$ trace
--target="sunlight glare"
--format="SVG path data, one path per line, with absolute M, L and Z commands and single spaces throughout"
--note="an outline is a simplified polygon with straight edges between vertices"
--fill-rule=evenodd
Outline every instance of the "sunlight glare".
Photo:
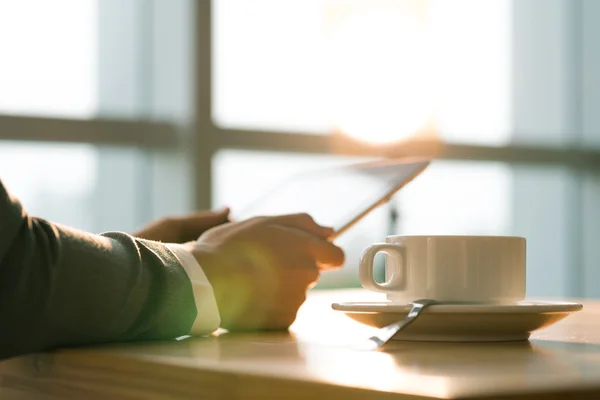
M 448 378 L 420 372 L 418 361 L 411 365 L 403 365 L 402 360 L 397 353 L 393 353 L 351 350 L 342 346 L 320 346 L 312 343 L 308 344 L 299 340 L 298 349 L 305 361 L 307 370 L 324 381 L 347 386 L 369 388 L 382 391 L 393 392 L 400 392 L 416 396 L 446 398 L 450 395 Z
M 417 18 L 399 10 L 381 9 L 363 13 L 358 13 L 348 18 L 337 27 L 330 38 L 329 56 L 332 60 L 331 65 L 331 111 L 338 129 L 344 133 L 359 140 L 376 144 L 391 142 L 408 138 L 418 132 L 427 122 L 432 110 L 430 80 L 427 39 L 425 29 Z
M 3 113 L 25 115 L 84 118 L 93 116 L 97 110 L 98 38 L 98 0 L 20 0 L 16 1 L 0 1 L 0 109 Z

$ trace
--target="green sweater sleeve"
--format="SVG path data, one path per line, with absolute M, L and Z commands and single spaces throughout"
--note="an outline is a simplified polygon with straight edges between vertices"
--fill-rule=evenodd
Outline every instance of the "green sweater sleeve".
M 116 232 L 94 235 L 48 222 L 28 215 L 17 199 L 11 196 L 0 180 L 0 359 L 26 353 L 36 352 L 58 347 L 117 341 L 174 338 L 188 333 L 197 315 L 191 283 L 179 260 L 164 244 L 138 239 L 123 233 Z

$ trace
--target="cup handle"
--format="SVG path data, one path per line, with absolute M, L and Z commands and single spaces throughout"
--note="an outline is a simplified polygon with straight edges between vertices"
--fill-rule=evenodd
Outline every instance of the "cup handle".
M 399 244 L 381 243 L 376 243 L 366 248 L 361 257 L 359 268 L 359 276 L 361 285 L 365 288 L 373 291 L 386 293 L 392 290 L 397 290 L 403 287 L 406 275 L 406 271 L 403 253 L 404 253 L 405 247 Z M 374 259 L 377 253 L 384 253 L 397 261 L 393 264 L 396 266 L 389 280 L 383 283 L 379 283 L 374 280 L 373 272 L 374 268 Z

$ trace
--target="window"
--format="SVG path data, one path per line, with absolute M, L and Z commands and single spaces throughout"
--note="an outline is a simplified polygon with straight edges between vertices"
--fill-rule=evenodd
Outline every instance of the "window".
M 0 174 L 33 212 L 92 231 L 112 229 L 130 230 L 154 217 L 225 204 L 241 208 L 263 189 L 304 169 L 385 156 L 435 156 L 433 167 L 339 242 L 347 251 L 348 265 L 341 271 L 326 274 L 319 287 L 357 286 L 355 265 L 362 247 L 391 233 L 461 233 L 525 235 L 528 240 L 528 291 L 531 296 L 600 296 L 600 290 L 592 283 L 600 278 L 598 245 L 600 141 L 600 77 L 600 3 L 594 0 L 500 0 L 483 2 L 479 0 L 250 0 L 123 2 L 119 0 L 8 0 L 0 3 Z M 250 188 L 239 170 L 260 172 L 264 178 Z M 397 210 L 400 219 L 394 224 L 389 215 Z
M 594 295 L 585 278 L 599 274 L 590 263 L 594 258 L 592 228 L 599 222 L 591 200 L 597 193 L 594 177 L 599 161 L 594 151 L 581 145 L 596 142 L 600 129 L 595 117 L 600 91 L 593 68 L 598 66 L 598 5 L 592 1 L 573 2 L 513 1 L 327 1 L 226 0 L 214 2 L 212 111 L 214 139 L 225 147 L 256 151 L 221 150 L 213 160 L 213 198 L 218 205 L 231 198 L 240 205 L 253 197 L 235 170 L 261 170 L 265 187 L 302 168 L 307 169 L 350 156 L 374 156 L 384 147 L 376 145 L 391 138 L 403 140 L 385 154 L 403 156 L 411 140 L 434 139 L 445 142 L 440 160 L 398 195 L 395 203 L 401 216 L 397 226 L 390 226 L 389 209 L 383 209 L 342 240 L 348 255 L 348 268 L 326 279 L 323 286 L 356 284 L 355 269 L 359 253 L 366 244 L 381 239 L 389 232 L 526 235 L 528 242 L 528 291 L 531 296 Z M 356 142 L 359 146 L 346 146 L 346 142 Z
M 368 140 L 384 139 L 425 129 L 428 122 L 435 120 L 442 138 L 450 141 L 504 145 L 509 140 L 510 54 L 510 0 L 483 2 L 475 0 L 441 1 L 342 1 L 320 0 L 296 1 L 264 0 L 224 0 L 215 2 L 214 51 L 215 86 L 213 92 L 215 121 L 222 126 L 229 127 L 323 134 L 339 129 Z
M 91 203 L 96 185 L 97 168 L 97 155 L 92 148 L 86 145 L 49 145 L 10 143 L 3 143 L 0 149 L 0 173 L 4 182 L 26 207 L 31 214 L 44 216 L 55 221 L 74 226 L 79 226 L 85 229 L 90 229 L 93 225 L 91 218 Z M 71 167 L 77 165 L 76 169 Z
M 50 2 L 35 0 L 10 0 L 0 2 L 0 112 L 11 114 L 46 115 L 69 117 L 89 117 L 95 112 L 97 105 L 96 89 L 97 85 L 97 38 L 98 6 L 96 0 L 58 0 Z
M 358 284 L 357 270 L 360 253 L 368 244 L 382 240 L 386 235 L 398 233 L 415 234 L 512 234 L 511 185 L 512 172 L 510 168 L 498 163 L 484 163 L 474 170 L 468 162 L 437 162 L 399 194 L 393 204 L 377 210 L 337 241 L 346 250 L 347 262 L 342 270 L 326 274 L 319 286 L 345 286 Z M 328 167 L 337 164 L 363 161 L 355 158 L 333 158 L 328 155 L 304 155 L 281 153 L 234 151 L 228 150 L 217 153 L 213 163 L 214 181 L 219 182 L 214 193 L 214 203 L 217 207 L 229 206 L 233 209 L 242 209 L 270 188 L 299 172 Z M 402 213 L 396 226 L 391 226 L 390 213 L 393 205 Z M 303 201 L 300 197 L 297 201 L 300 209 Z M 359 192 L 362 187 L 358 186 L 351 189 Z
M 79 228 L 97 232 L 108 230 L 131 231 L 159 215 L 182 213 L 191 209 L 190 174 L 186 169 L 189 155 L 185 150 L 184 125 L 191 108 L 188 91 L 191 53 L 185 45 L 191 42 L 191 24 L 184 22 L 190 8 L 158 2 L 156 4 L 107 0 L 60 0 L 49 2 L 37 0 L 9 0 L 0 2 L 0 176 L 31 213 Z
M 144 191 L 140 191 L 139 175 L 140 155 L 133 149 L 102 149 L 86 144 L 54 144 L 3 142 L 0 148 L 0 175 L 7 186 L 21 201 L 29 213 L 67 225 L 94 232 L 113 230 L 131 231 L 140 226 L 146 218 L 144 207 Z

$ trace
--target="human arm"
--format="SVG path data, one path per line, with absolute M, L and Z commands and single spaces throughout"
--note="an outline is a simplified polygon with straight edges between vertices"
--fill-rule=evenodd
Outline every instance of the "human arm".
M 0 181 L 0 359 L 16 355 L 59 347 L 117 341 L 173 338 L 181 335 L 213 332 L 219 325 L 219 313 L 224 317 L 222 326 L 231 330 L 266 329 L 285 329 L 292 322 L 308 288 L 315 282 L 322 270 L 339 266 L 343 263 L 343 252 L 326 239 L 333 233 L 330 228 L 321 227 L 305 214 L 262 218 L 226 224 L 207 230 L 198 240 L 181 245 L 160 243 L 116 232 L 102 235 L 95 235 L 62 226 L 28 215 L 18 201 L 9 195 Z
M 196 318 L 197 312 L 191 283 L 177 256 L 165 244 L 137 238 L 120 232 L 95 235 L 59 225 L 28 215 L 19 202 L 8 193 L 0 180 L 0 358 L 58 347 L 117 341 L 172 338 L 188 333 Z
M 184 265 L 190 276 L 195 273 L 200 278 L 193 283 L 197 300 L 207 295 L 202 283 L 206 279 L 211 283 L 210 299 L 215 294 L 223 327 L 232 330 L 286 329 L 294 320 L 298 309 L 305 300 L 306 292 L 317 280 L 322 271 L 339 267 L 344 263 L 343 251 L 328 241 L 334 232 L 331 228 L 320 226 L 308 214 L 298 214 L 256 218 L 227 224 L 229 209 L 218 212 L 201 212 L 178 218 L 170 218 L 148 225 L 150 229 L 138 234 L 154 239 L 158 237 L 183 238 L 182 231 L 188 231 L 189 242 L 184 245 L 190 255 Z M 198 310 L 207 309 L 201 304 L 197 304 Z

